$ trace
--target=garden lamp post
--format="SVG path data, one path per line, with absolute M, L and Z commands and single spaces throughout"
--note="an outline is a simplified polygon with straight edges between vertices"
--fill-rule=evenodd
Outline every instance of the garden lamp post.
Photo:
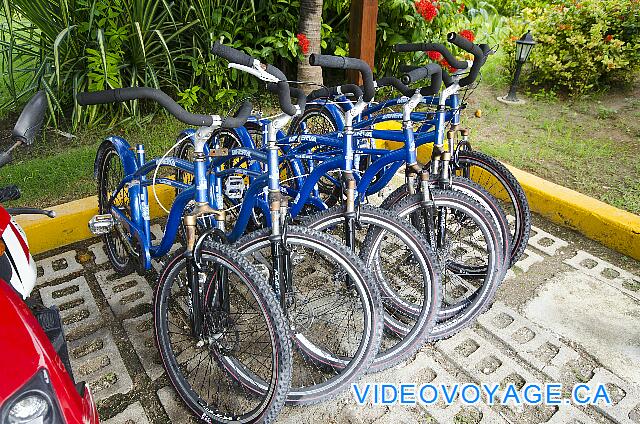
M 522 67 L 527 60 L 532 49 L 536 43 L 528 30 L 520 39 L 516 40 L 516 52 L 515 56 L 516 64 L 516 68 L 511 86 L 509 92 L 506 96 L 497 98 L 498 101 L 509 104 L 522 104 L 526 101 L 517 98 L 516 94 L 516 90 Z

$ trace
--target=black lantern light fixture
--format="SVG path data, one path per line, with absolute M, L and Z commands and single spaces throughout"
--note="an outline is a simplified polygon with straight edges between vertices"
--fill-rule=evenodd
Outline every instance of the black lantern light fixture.
M 518 99 L 516 95 L 516 90 L 522 67 L 527 60 L 533 47 L 536 43 L 533 38 L 529 29 L 520 39 L 516 40 L 516 50 L 515 52 L 516 68 L 513 80 L 508 94 L 503 97 L 498 97 L 498 100 L 504 103 L 511 104 L 520 104 L 525 103 L 524 100 Z

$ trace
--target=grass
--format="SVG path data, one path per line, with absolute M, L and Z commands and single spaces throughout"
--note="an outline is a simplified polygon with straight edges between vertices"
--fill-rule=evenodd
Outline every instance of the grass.
M 640 149 L 640 80 L 632 87 L 613 89 L 606 93 L 599 93 L 571 100 L 551 99 L 546 96 L 518 95 L 528 101 L 525 105 L 508 106 L 496 101 L 496 97 L 506 94 L 508 87 L 500 69 L 484 69 L 485 79 L 471 97 L 462 122 L 472 129 L 471 140 L 474 147 L 524 170 L 636 214 L 640 214 L 640 162 L 637 158 L 637 153 Z M 474 117 L 477 109 L 481 110 L 481 118 Z
M 39 139 L 31 147 L 24 147 L 17 151 L 13 162 L 0 170 L 0 181 L 4 184 L 17 184 L 22 192 L 22 197 L 18 200 L 10 203 L 14 206 L 46 207 L 84 197 L 96 194 L 96 183 L 93 176 L 93 166 L 97 149 L 104 137 L 113 134 L 119 135 L 127 139 L 131 144 L 140 143 L 144 144 L 149 158 L 160 156 L 174 143 L 179 132 L 184 127 L 174 119 L 160 117 L 141 127 L 132 127 L 108 131 L 104 129 L 88 130 L 82 132 L 72 139 L 67 139 L 49 130 L 45 140 Z M 2 143 L 2 149 L 6 148 L 8 144 Z

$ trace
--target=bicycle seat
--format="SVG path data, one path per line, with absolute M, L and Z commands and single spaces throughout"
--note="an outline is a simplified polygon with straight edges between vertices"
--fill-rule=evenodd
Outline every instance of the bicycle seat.
M 30 100 L 24 108 L 17 121 L 12 132 L 11 139 L 15 142 L 21 142 L 28 145 L 32 144 L 42 125 L 44 120 L 45 113 L 47 106 L 47 99 L 44 91 L 38 91 Z

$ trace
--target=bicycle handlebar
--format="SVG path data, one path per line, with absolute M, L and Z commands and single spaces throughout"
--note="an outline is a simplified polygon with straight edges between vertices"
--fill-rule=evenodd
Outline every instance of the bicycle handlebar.
M 237 49 L 222 44 L 217 41 L 213 45 L 211 51 L 213 54 L 221 57 L 232 63 L 238 64 L 253 69 L 257 62 L 262 68 L 262 70 L 279 80 L 278 84 L 270 81 L 267 85 L 267 89 L 277 94 L 281 110 L 292 117 L 298 113 L 291 101 L 291 96 L 298 98 L 297 105 L 303 112 L 306 104 L 306 97 L 302 91 L 298 89 L 290 87 L 287 81 L 287 78 L 283 72 L 275 66 L 268 64 L 264 65 L 251 56 Z
M 230 62 L 249 67 L 253 67 L 254 63 L 257 59 L 237 49 L 224 45 L 217 41 L 213 45 L 211 51 L 214 55 L 219 56 Z M 265 71 L 279 79 L 281 81 L 287 81 L 287 78 L 280 69 L 270 64 L 263 65 Z
M 468 52 L 474 56 L 474 59 L 468 75 L 458 81 L 461 88 L 462 87 L 472 84 L 476 79 L 480 69 L 485 64 L 486 57 L 482 49 L 467 39 L 454 32 L 450 32 L 447 36 L 447 40 L 451 43 Z
M 344 84 L 344 85 L 332 87 L 323 87 L 315 90 L 310 93 L 307 97 L 307 101 L 312 101 L 318 98 L 329 97 L 333 97 L 342 94 L 351 94 L 357 98 L 363 97 L 363 93 L 360 87 L 354 84 Z
M 92 92 L 79 93 L 76 98 L 80 106 L 103 104 L 116 103 L 139 99 L 146 99 L 155 101 L 165 108 L 166 110 L 183 123 L 196 126 L 211 126 L 214 122 L 214 116 L 190 113 L 185 110 L 167 94 L 160 90 L 147 87 L 130 87 Z M 250 114 L 252 107 L 249 102 L 244 102 L 234 117 L 227 117 L 223 120 L 221 126 L 225 128 L 235 128 L 244 125 Z
M 450 65 L 458 69 L 465 69 L 469 66 L 467 62 L 458 60 L 445 46 L 439 43 L 411 43 L 409 44 L 397 44 L 393 46 L 394 51 L 399 52 L 433 51 L 439 52 Z
M 313 66 L 319 66 L 324 68 L 345 69 L 355 70 L 359 71 L 362 77 L 364 85 L 363 101 L 369 102 L 374 98 L 375 90 L 372 70 L 367 63 L 360 59 L 337 56 L 317 54 L 310 54 L 309 60 L 309 64 Z

